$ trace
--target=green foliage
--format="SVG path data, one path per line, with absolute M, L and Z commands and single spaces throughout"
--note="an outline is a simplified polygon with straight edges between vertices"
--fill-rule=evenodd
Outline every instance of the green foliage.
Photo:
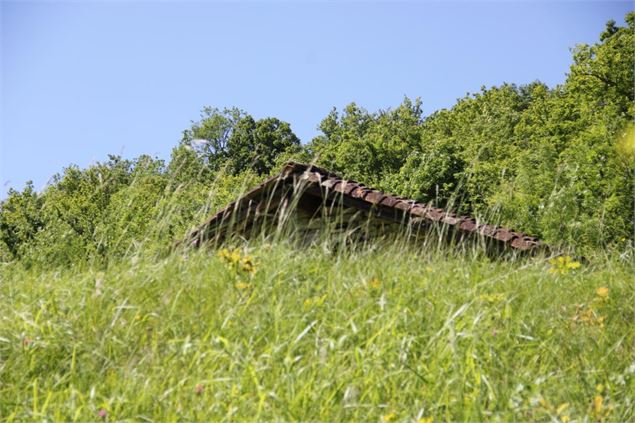
M 617 27 L 614 21 L 609 21 L 604 32 L 600 35 L 600 43 L 591 46 L 584 44 L 578 45 L 574 51 L 574 61 L 567 83 L 571 90 L 590 107 L 611 108 L 612 112 L 627 118 L 633 116 L 635 93 L 635 82 L 633 70 L 633 64 L 635 60 L 635 12 L 629 12 L 625 18 L 627 27 Z
M 421 148 L 409 155 L 398 174 L 391 177 L 387 183 L 404 196 L 426 203 L 431 202 L 436 206 L 446 206 L 449 200 L 457 190 L 459 183 L 458 178 L 465 165 L 458 153 L 458 145 L 447 139 L 429 139 L 422 143 Z
M 164 166 L 162 162 L 143 155 L 136 162 L 130 176 L 130 183 L 113 195 L 105 209 L 104 214 L 96 230 L 95 239 L 99 247 L 110 255 L 122 255 L 130 248 L 142 240 L 146 240 L 148 236 L 157 236 L 157 206 L 165 194 L 168 181 L 164 174 Z
M 184 236 L 191 228 L 262 180 L 261 176 L 252 171 L 245 171 L 236 175 L 217 172 L 212 180 L 204 182 L 195 177 L 188 181 L 181 181 L 182 174 L 173 175 L 174 167 L 165 166 L 164 162 L 144 155 L 132 161 L 112 156 L 108 162 L 95 164 L 84 170 L 72 166 L 65 169 L 43 193 L 37 194 L 30 183 L 22 192 L 11 191 L 0 212 L 0 257 L 4 263 L 16 259 L 26 266 L 36 265 L 42 268 L 61 266 L 85 265 L 95 261 L 102 263 L 131 254 L 140 249 L 155 251 L 169 251 L 174 241 Z
M 0 210 L 0 233 L 3 237 L 0 241 L 0 250 L 2 253 L 2 258 L 7 259 L 20 255 L 33 239 L 38 231 L 43 225 L 41 214 L 41 210 L 42 202 L 35 191 L 32 182 L 28 181 L 23 191 L 19 192 L 12 189 L 9 190 L 7 199 L 2 202 Z
M 84 170 L 71 166 L 65 169 L 63 174 L 54 176 L 54 182 L 41 194 L 36 194 L 30 184 L 22 193 L 12 191 L 2 206 L 1 218 L 2 228 L 0 236 L 14 257 L 24 259 L 25 263 L 37 263 L 72 264 L 92 256 L 98 252 L 94 239 L 96 224 L 102 217 L 112 196 L 123 187 L 129 184 L 132 162 L 110 155 L 109 162 L 99 163 Z
M 354 179 L 362 180 L 368 184 L 381 189 L 390 190 L 387 181 L 401 169 L 409 155 L 420 142 L 419 126 L 422 120 L 421 102 L 417 99 L 414 103 L 407 97 L 398 108 L 371 114 L 353 103 L 347 106 L 341 115 L 334 109 L 320 124 L 319 128 L 323 133 L 311 142 L 308 148 L 319 164 Z
M 519 87 L 510 84 L 489 88 L 460 100 L 451 109 L 438 111 L 423 120 L 418 105 L 406 99 L 399 109 L 371 114 L 351 103 L 341 116 L 334 110 L 320 125 L 321 133 L 308 147 L 318 163 L 372 186 L 503 224 L 541 237 L 552 244 L 575 245 L 581 249 L 633 242 L 633 224 L 634 162 L 628 146 L 634 134 L 628 125 L 635 119 L 633 85 L 635 13 L 626 15 L 627 26 L 621 27 L 609 22 L 598 43 L 592 46 L 582 45 L 574 49 L 571 70 L 564 85 L 551 89 L 538 82 Z
M 247 116 L 244 112 L 236 108 L 226 109 L 222 111 L 216 108 L 206 107 L 201 112 L 201 119 L 197 122 L 193 122 L 191 128 L 184 131 L 181 144 L 196 152 L 199 160 L 213 171 L 218 171 L 231 156 L 230 145 L 230 138 L 234 131 L 236 126 L 240 120 Z
M 173 158 L 178 160 L 174 167 L 181 169 L 189 177 L 196 175 L 211 175 L 223 169 L 234 175 L 251 169 L 258 174 L 266 174 L 270 172 L 280 154 L 297 151 L 301 142 L 292 131 L 289 124 L 275 118 L 255 119 L 241 110 L 234 108 L 221 111 L 206 106 L 203 110 L 200 121 L 193 123 L 192 127 L 184 132 L 181 144 L 173 154 Z M 184 149 L 194 153 L 183 152 Z
M 206 165 L 200 158 L 199 154 L 191 147 L 185 144 L 181 144 L 173 149 L 167 171 L 172 186 L 175 187 L 182 185 L 188 185 L 197 182 L 204 183 L 213 179 L 215 173 L 210 166 Z
M 238 174 L 247 170 L 252 170 L 260 175 L 269 173 L 273 168 L 277 156 L 287 151 L 292 152 L 300 147 L 300 141 L 290 129 L 290 125 L 275 118 L 268 118 L 255 121 L 251 116 L 247 116 L 238 122 L 229 140 L 229 169 L 232 174 Z
M 635 60 L 633 13 L 629 13 L 626 19 L 628 26 L 619 28 L 609 21 L 599 43 L 593 46 L 579 45 L 574 52 L 574 63 L 565 84 L 546 97 L 533 101 L 516 130 L 518 136 L 527 141 L 527 147 L 521 151 L 517 176 L 506 182 L 492 202 L 500 206 L 505 221 L 512 222 L 542 235 L 551 242 L 592 246 L 621 243 L 633 236 L 633 160 L 627 160 L 619 148 L 620 137 L 635 117 L 633 106 L 633 64 Z

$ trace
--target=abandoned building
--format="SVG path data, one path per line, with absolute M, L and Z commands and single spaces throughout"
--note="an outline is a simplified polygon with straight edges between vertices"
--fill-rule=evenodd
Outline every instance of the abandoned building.
M 389 194 L 367 187 L 360 183 L 343 179 L 329 171 L 312 165 L 290 162 L 283 167 L 282 171 L 244 194 L 211 217 L 187 236 L 181 243 L 192 246 L 199 246 L 206 242 L 222 240 L 231 235 L 249 236 L 255 234 L 262 234 L 262 230 L 272 231 L 285 226 L 309 239 L 329 228 L 352 238 L 365 239 L 376 235 L 404 231 L 423 233 L 432 231 L 453 242 L 469 239 L 475 239 L 502 250 L 525 251 L 535 251 L 546 245 L 536 238 L 505 228 L 480 222 L 471 217 L 461 216 L 409 199 Z

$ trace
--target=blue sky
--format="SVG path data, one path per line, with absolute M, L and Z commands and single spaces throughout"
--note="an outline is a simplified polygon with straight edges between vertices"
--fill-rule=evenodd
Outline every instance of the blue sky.
M 271 2 L 56 2 L 52 1 L 26 2 L 0 0 L 1 25 L 0 198 L 11 187 L 20 189 L 29 178 L 41 190 L 52 175 L 72 163 L 84 167 L 113 153 L 131 158 L 145 153 L 167 158 L 191 120 L 197 120 L 202 106 L 239 107 L 259 118 L 272 115 L 288 122 L 304 143 L 317 134 L 316 126 L 334 106 L 340 108 L 353 101 L 370 110 L 397 106 L 405 96 L 422 98 L 425 114 L 451 106 L 466 93 L 506 82 L 521 84 L 540 80 L 552 86 L 563 82 L 571 60 L 570 48 L 579 43 L 595 43 L 608 18 L 621 23 L 626 12 L 634 8 L 630 1 L 535 2 Z

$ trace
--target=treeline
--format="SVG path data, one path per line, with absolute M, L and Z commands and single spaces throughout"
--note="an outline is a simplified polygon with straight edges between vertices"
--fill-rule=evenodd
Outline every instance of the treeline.
M 65 265 L 122 256 L 142 245 L 168 245 L 205 217 L 266 176 L 277 171 L 286 160 L 311 161 L 370 186 L 461 212 L 471 213 L 544 238 L 547 242 L 585 249 L 613 247 L 622 248 L 633 241 L 633 212 L 635 148 L 634 111 L 635 12 L 625 16 L 626 27 L 609 22 L 595 45 L 578 45 L 573 51 L 573 62 L 564 84 L 551 89 L 541 82 L 520 86 L 509 84 L 485 89 L 460 99 L 454 107 L 423 117 L 420 100 L 405 99 L 397 108 L 371 113 L 353 103 L 340 112 L 334 109 L 319 124 L 320 135 L 303 145 L 287 123 L 275 118 L 256 119 L 239 109 L 204 108 L 199 120 L 186 130 L 167 162 L 146 155 L 130 161 L 112 155 L 109 160 L 82 170 L 75 166 L 66 167 L 43 192 L 37 193 L 30 182 L 22 191 L 11 190 L 0 206 L 0 261 L 20 260 L 26 264 Z

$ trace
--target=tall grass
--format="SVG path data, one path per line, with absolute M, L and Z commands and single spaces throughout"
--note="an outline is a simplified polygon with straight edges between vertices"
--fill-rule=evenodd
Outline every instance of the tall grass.
M 39 271 L 10 266 L 3 268 L 0 295 L 0 417 L 5 422 L 28 419 L 83 420 L 325 420 L 380 420 L 410 421 L 432 417 L 437 420 L 584 420 L 588 419 L 633 420 L 635 371 L 632 322 L 635 316 L 632 267 L 616 259 L 607 259 L 563 273 L 549 273 L 549 264 L 539 258 L 494 260 L 484 255 L 424 250 L 381 242 L 347 250 L 332 248 L 328 241 L 300 250 L 294 242 L 279 240 L 272 244 L 257 242 L 235 244 L 237 251 L 204 250 L 175 253 L 161 259 L 139 253 L 105 269 Z
M 299 231 L 293 218 L 294 200 L 267 223 L 202 249 L 172 248 L 170 234 L 181 217 L 179 198 L 157 205 L 156 222 L 121 255 L 75 267 L 24 266 L 16 261 L 0 268 L 0 420 L 137 420 L 150 421 L 201 420 L 427 421 L 433 420 L 634 420 L 635 364 L 634 354 L 635 282 L 630 251 L 621 256 L 599 252 L 577 270 L 549 261 L 547 257 L 491 256 L 480 242 L 447 244 L 446 228 L 427 229 L 418 235 L 412 226 L 399 234 L 354 237 L 367 230 L 369 222 L 363 215 L 353 226 L 333 215 L 315 237 Z M 215 188 L 208 194 L 204 210 L 193 214 L 202 220 L 217 199 Z

